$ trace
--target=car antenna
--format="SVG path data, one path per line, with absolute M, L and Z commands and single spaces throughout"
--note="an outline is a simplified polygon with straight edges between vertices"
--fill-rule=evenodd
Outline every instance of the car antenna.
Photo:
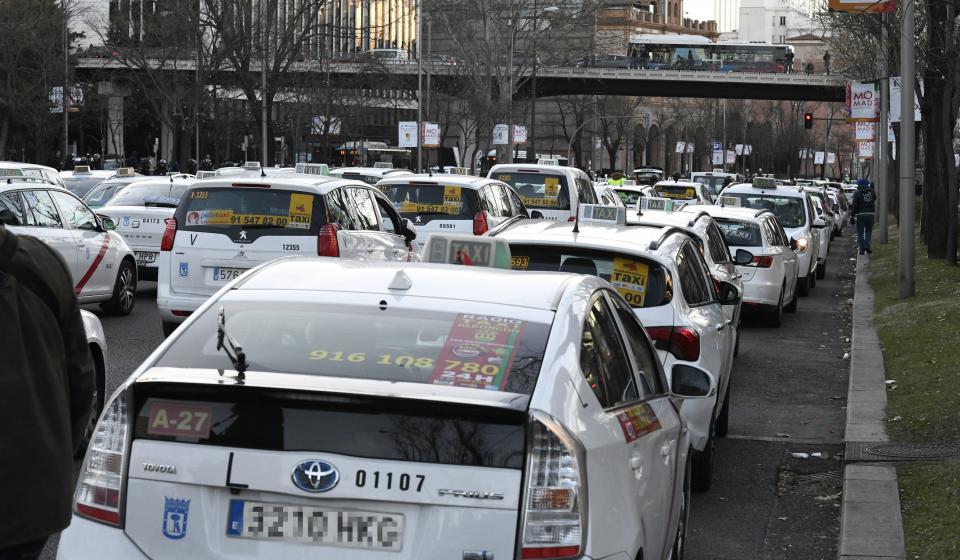
M 225 314 L 224 309 L 221 305 L 218 315 L 217 342 L 217 350 L 223 350 L 236 370 L 238 383 L 242 384 L 245 378 L 245 372 L 249 366 L 246 360 L 245 353 L 242 348 L 225 330 Z M 221 376 L 225 375 L 223 369 L 219 370 Z
M 267 176 L 264 169 L 262 165 L 261 164 L 260 171 L 261 169 L 261 173 L 260 177 L 263 178 L 267 177 Z
M 578 206 L 575 219 L 574 227 L 572 231 L 575 235 L 579 233 L 579 206 Z

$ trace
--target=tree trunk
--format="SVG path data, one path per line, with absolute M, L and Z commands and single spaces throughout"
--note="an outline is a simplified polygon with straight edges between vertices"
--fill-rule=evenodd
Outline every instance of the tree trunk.
M 957 187 L 948 182 L 948 167 L 954 165 L 952 153 L 952 129 L 955 123 L 951 118 L 952 112 L 949 107 L 952 97 L 952 88 L 948 85 L 946 77 L 950 74 L 951 60 L 944 56 L 948 40 L 945 35 L 952 32 L 953 20 L 947 21 L 946 1 L 942 0 L 928 1 L 929 22 L 924 79 L 924 92 L 922 100 L 922 133 L 924 148 L 923 171 L 922 234 L 927 247 L 928 258 L 942 259 L 946 257 L 949 214 L 956 211 L 956 207 L 949 208 L 950 197 L 949 190 Z M 908 113 L 901 118 L 911 118 Z
M 6 150 L 9 134 L 9 129 L 10 121 L 9 116 L 5 114 L 0 121 L 0 158 L 6 159 Z

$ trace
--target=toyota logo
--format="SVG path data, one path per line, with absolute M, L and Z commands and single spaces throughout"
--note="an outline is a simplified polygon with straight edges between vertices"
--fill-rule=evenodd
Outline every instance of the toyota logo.
M 298 464 L 294 469 L 291 476 L 292 481 L 298 488 L 307 492 L 316 493 L 327 492 L 336 486 L 339 480 L 339 473 L 333 465 L 324 461 L 318 460 L 306 460 Z

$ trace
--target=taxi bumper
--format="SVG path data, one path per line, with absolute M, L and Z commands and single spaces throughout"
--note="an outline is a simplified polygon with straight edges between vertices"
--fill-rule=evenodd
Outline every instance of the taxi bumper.
M 122 558 L 127 560 L 148 559 L 140 550 L 126 535 L 123 530 L 105 525 L 74 515 L 71 520 L 70 526 L 61 533 L 56 558 L 60 560 L 97 560 L 105 558 Z

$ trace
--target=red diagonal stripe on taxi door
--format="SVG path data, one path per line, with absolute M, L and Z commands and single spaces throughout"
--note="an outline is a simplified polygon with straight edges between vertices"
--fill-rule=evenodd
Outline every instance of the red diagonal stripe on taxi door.
M 110 235 L 105 235 L 104 241 L 97 255 L 94 259 L 92 264 L 77 284 L 75 288 L 75 292 L 78 296 L 86 284 L 92 276 L 103 259 L 110 243 Z

